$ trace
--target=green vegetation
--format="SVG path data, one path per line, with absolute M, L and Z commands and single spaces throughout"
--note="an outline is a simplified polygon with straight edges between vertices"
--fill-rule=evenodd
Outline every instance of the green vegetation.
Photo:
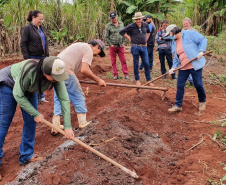
M 27 23 L 26 17 L 29 11 L 36 9 L 43 11 L 45 21 L 43 23 L 46 29 L 51 44 L 69 45 L 73 42 L 80 41 L 88 41 L 95 38 L 103 39 L 105 26 L 109 21 L 109 12 L 113 11 L 117 11 L 119 17 L 126 25 L 132 22 L 132 18 L 136 11 L 141 11 L 144 15 L 151 14 L 154 18 L 155 25 L 159 30 L 160 22 L 164 19 L 168 19 L 171 24 L 174 23 L 181 27 L 183 18 L 188 16 L 192 20 L 195 28 L 209 36 L 208 39 L 208 50 L 214 50 L 215 53 L 223 56 L 226 48 L 221 46 L 225 45 L 225 33 L 223 26 L 225 23 L 225 17 L 226 7 L 223 0 L 202 0 L 198 1 L 188 0 L 179 1 L 171 0 L 112 0 L 108 1 L 104 0 L 73 0 L 71 5 L 67 0 L 50 0 L 46 1 L 40 0 L 0 0 L 0 16 L 2 19 L 4 24 L 0 26 L 0 32 L 4 32 L 6 38 L 2 47 L 5 47 L 4 51 L 10 53 L 19 51 L 19 45 L 21 30 Z

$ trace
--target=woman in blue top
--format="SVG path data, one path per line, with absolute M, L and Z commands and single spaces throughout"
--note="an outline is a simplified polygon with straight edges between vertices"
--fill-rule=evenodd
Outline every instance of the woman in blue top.
M 21 51 L 24 58 L 25 59 L 36 59 L 38 60 L 44 57 L 48 57 L 49 55 L 48 41 L 44 27 L 41 25 L 44 19 L 43 13 L 39 10 L 29 11 L 27 18 L 28 24 L 23 28 L 22 32 L 20 45 L 21 47 Z M 40 99 L 41 102 L 48 102 L 45 98 L 44 93 L 42 93 Z
M 206 96 L 205 91 L 202 80 L 202 71 L 204 66 L 206 62 L 205 58 L 203 56 L 204 52 L 206 52 L 207 40 L 204 36 L 197 32 L 192 30 L 183 31 L 175 25 L 171 25 L 167 27 L 167 31 L 166 36 L 170 34 L 170 37 L 174 40 L 172 44 L 172 49 L 174 56 L 173 65 L 171 69 L 169 70 L 169 74 L 173 74 L 175 69 L 179 66 L 186 64 L 186 63 L 197 56 L 198 59 L 187 65 L 179 71 L 177 85 L 177 91 L 175 105 L 167 111 L 174 112 L 182 111 L 182 105 L 184 93 L 184 89 L 187 78 L 191 73 L 194 83 L 194 85 L 198 94 L 198 98 L 200 103 L 199 106 L 199 111 L 202 111 L 206 109 Z

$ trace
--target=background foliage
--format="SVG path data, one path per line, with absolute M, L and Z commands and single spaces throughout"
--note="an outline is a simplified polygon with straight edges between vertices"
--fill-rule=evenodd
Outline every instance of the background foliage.
M 171 0 L 92 0 L 0 0 L 0 21 L 0 28 L 1 38 L 6 37 L 4 43 L 0 42 L 0 46 L 4 48 L 5 53 L 9 53 L 19 51 L 19 46 L 21 30 L 27 23 L 26 18 L 29 11 L 37 9 L 43 12 L 45 21 L 43 23 L 48 32 L 49 39 L 51 44 L 67 45 L 76 41 L 83 41 L 85 42 L 94 38 L 98 38 L 103 39 L 105 26 L 109 21 L 109 13 L 112 11 L 117 11 L 119 18 L 123 21 L 125 25 L 132 23 L 132 18 L 135 12 L 140 11 L 145 15 L 150 14 L 154 17 L 154 21 L 157 28 L 159 28 L 160 24 L 163 19 L 168 19 L 172 23 L 176 24 L 181 27 L 183 18 L 187 17 L 191 18 L 195 27 L 204 34 L 212 36 L 211 39 L 215 38 L 215 36 L 220 36 L 224 38 L 225 34 L 222 35 L 223 25 L 225 25 L 225 18 L 226 6 L 223 0 L 200 0 L 198 1 L 188 0 L 179 1 Z

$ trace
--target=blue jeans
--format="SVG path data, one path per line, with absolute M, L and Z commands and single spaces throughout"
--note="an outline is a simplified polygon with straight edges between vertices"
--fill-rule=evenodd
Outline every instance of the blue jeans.
M 153 55 L 154 47 L 155 46 L 149 45 L 147 47 L 149 61 L 150 69 L 151 71 L 153 68 L 153 57 L 154 59 Z M 143 64 L 142 61 L 139 67 L 140 70 L 144 69 L 143 68 Z
M 81 86 L 76 76 L 74 75 L 69 75 L 69 79 L 66 80 L 65 83 L 66 88 L 69 96 L 69 98 L 71 102 L 75 108 L 75 111 L 78 113 L 87 113 L 87 108 L 85 102 L 85 97 L 83 92 L 82 91 Z M 62 115 L 60 102 L 56 94 L 56 93 L 54 89 L 54 115 L 57 116 Z
M 135 80 L 138 81 L 140 80 L 138 67 L 139 63 L 139 56 L 141 56 L 142 63 L 145 69 L 145 76 L 147 81 L 150 81 L 151 79 L 150 70 L 150 66 L 148 60 L 148 56 L 147 47 L 145 46 L 138 46 L 132 45 L 131 48 L 131 52 L 133 56 L 133 64 Z
M 13 95 L 13 89 L 8 87 L 4 85 L 0 85 L 0 159 L 4 156 L 3 155 L 3 150 L 2 150 L 5 138 L 7 133 L 10 126 L 16 110 L 17 103 Z M 23 127 L 22 138 L 19 150 L 19 162 L 20 164 L 24 164 L 28 162 L 34 155 L 35 134 L 36 128 L 36 123 L 34 120 L 34 118 L 22 109 L 21 108 L 23 118 L 24 120 Z M 31 95 L 28 99 L 32 106 L 37 110 L 38 110 L 38 98 L 37 93 Z M 1 159 L 0 161 L 0 165 L 1 163 Z
M 161 73 L 164 74 L 166 73 L 165 61 L 165 57 L 166 57 L 168 64 L 170 70 L 172 67 L 173 62 L 172 58 L 172 54 L 171 49 L 162 49 L 160 48 L 158 49 L 159 53 L 159 58 L 161 65 Z
M 186 81 L 189 75 L 190 73 L 193 79 L 194 85 L 198 94 L 199 103 L 200 102 L 206 102 L 206 96 L 205 91 L 202 80 L 202 69 L 196 70 L 196 71 L 193 69 L 190 69 L 186 70 L 179 70 L 178 78 L 177 83 L 177 87 L 176 100 L 175 104 L 177 107 L 181 107 L 182 105 L 184 93 L 184 89 Z

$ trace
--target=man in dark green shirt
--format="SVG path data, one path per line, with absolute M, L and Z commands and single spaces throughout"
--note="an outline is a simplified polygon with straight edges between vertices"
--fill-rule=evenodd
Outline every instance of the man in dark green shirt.
M 123 22 L 119 21 L 118 22 L 118 17 L 116 13 L 117 12 L 111 12 L 110 15 L 111 22 L 108 23 L 105 30 L 105 40 L 107 43 L 109 47 L 111 61 L 114 78 L 112 79 L 117 80 L 118 78 L 118 72 L 116 64 L 116 55 L 117 53 L 121 62 L 122 70 L 125 77 L 125 79 L 129 79 L 128 74 L 128 70 L 126 62 L 125 51 L 123 42 L 126 40 L 119 34 L 119 31 L 124 28 L 124 26 Z

